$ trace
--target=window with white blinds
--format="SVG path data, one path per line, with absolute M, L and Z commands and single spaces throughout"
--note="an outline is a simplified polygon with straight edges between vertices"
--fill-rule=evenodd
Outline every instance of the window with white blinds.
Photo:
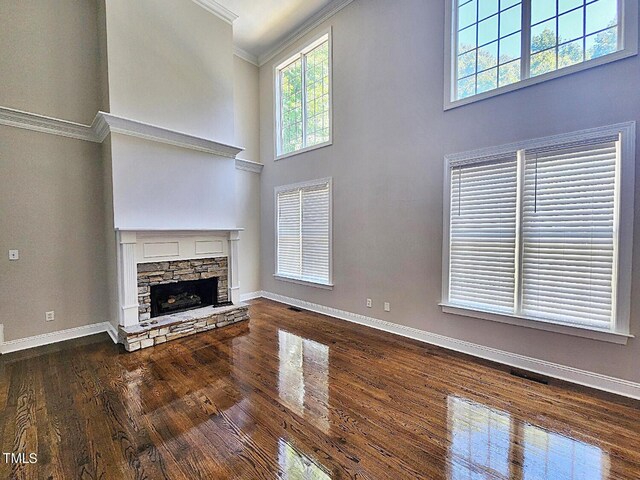
M 593 145 L 528 154 L 525 161 L 522 221 L 522 310 L 524 314 L 572 323 L 588 324 L 605 328 L 609 327 L 615 313 L 613 299 L 616 250 L 616 177 L 617 141 L 608 141 Z
M 598 131 L 594 136 L 577 135 L 574 141 L 569 134 L 554 142 L 546 139 L 528 142 L 522 147 L 497 149 L 489 156 L 472 157 L 464 155 L 448 160 L 448 237 L 445 246 L 448 266 L 444 291 L 444 305 L 550 323 L 624 333 L 628 326 L 628 299 L 619 302 L 619 295 L 630 293 L 630 261 L 632 226 L 620 225 L 622 197 L 628 213 L 633 211 L 633 140 L 634 124 L 625 130 L 625 134 Z M 625 172 L 631 173 L 622 196 L 622 144 L 625 144 Z M 624 231 L 625 242 L 621 241 L 620 228 Z
M 517 188 L 517 162 L 515 154 L 511 157 L 489 162 L 465 165 L 454 168 L 451 174 L 451 195 L 449 300 L 455 303 L 481 306 L 502 311 L 513 311 L 514 295 Z
M 276 188 L 277 225 L 276 232 L 277 237 L 276 276 L 323 285 L 331 285 L 331 182 L 329 178 L 314 182 Z

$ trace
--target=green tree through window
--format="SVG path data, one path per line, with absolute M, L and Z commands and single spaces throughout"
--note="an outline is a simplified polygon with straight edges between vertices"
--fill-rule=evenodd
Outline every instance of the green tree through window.
M 307 50 L 302 52 L 287 64 L 278 68 L 279 88 L 278 96 L 279 100 L 279 130 L 278 155 L 285 155 L 309 147 L 329 142 L 330 136 L 330 120 L 329 43 L 327 35 L 324 40 Z
M 522 52 L 522 1 L 504 0 L 458 0 L 456 64 L 456 99 L 461 99 L 518 82 L 524 78 L 537 76 L 609 54 L 617 52 L 619 34 L 617 4 L 616 0 L 563 0 L 559 2 L 543 0 L 523 0 L 531 5 L 531 25 L 525 27 L 531 38 L 529 48 Z M 522 71 L 522 56 L 528 57 L 529 71 Z

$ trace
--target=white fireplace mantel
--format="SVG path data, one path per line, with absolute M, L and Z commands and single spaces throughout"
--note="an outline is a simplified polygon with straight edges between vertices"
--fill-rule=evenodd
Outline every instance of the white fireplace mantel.
M 199 229 L 195 230 L 184 229 L 178 230 L 154 229 L 116 229 L 117 246 L 119 319 L 120 326 L 127 327 L 139 324 L 137 266 L 142 263 L 169 261 L 216 257 L 228 257 L 228 271 L 229 299 L 236 306 L 239 302 L 238 253 L 239 232 L 244 229 L 238 228 L 203 230 Z

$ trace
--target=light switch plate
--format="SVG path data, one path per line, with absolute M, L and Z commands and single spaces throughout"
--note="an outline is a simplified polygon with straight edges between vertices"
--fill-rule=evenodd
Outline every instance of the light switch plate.
M 12 249 L 11 251 L 10 249 L 8 255 L 9 259 L 10 260 L 18 260 L 19 258 L 19 250 Z

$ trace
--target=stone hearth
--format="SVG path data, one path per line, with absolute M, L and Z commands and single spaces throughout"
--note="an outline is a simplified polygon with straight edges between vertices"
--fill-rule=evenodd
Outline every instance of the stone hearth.
M 211 306 L 154 318 L 129 327 L 119 327 L 119 340 L 129 352 L 156 345 L 197 333 L 223 327 L 235 323 L 249 319 L 248 305 L 243 304 L 218 307 Z

